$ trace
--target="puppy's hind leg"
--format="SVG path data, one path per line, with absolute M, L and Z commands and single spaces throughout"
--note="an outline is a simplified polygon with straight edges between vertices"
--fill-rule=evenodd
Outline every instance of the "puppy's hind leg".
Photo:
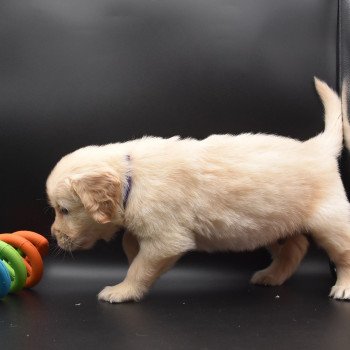
M 251 283 L 261 285 L 266 285 L 274 286 L 283 284 L 296 270 L 307 251 L 308 247 L 308 241 L 304 235 L 297 235 L 287 239 L 283 244 L 275 243 L 268 248 L 272 256 L 273 261 L 268 267 L 255 273 L 251 279 Z
M 331 288 L 330 297 L 337 299 L 350 299 L 350 222 L 349 218 L 350 208 L 348 207 L 346 211 L 341 210 L 340 212 L 331 214 L 333 215 L 323 213 L 322 219 L 315 228 L 314 226 L 311 233 L 318 244 L 325 249 L 330 258 L 335 263 L 337 274 L 337 279 L 336 284 Z

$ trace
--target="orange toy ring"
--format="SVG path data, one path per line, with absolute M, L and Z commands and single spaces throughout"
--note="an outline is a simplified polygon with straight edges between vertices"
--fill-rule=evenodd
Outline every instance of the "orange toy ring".
M 25 286 L 26 288 L 30 288 L 37 284 L 40 280 L 43 274 L 43 262 L 40 254 L 36 247 L 28 240 L 23 237 L 19 235 L 9 234 L 0 234 L 0 240 L 5 242 L 20 250 L 25 254 L 27 259 L 23 259 L 25 264 L 27 267 L 27 274 L 28 274 Z M 30 267 L 27 266 L 30 265 Z
M 30 241 L 37 249 L 42 257 L 46 256 L 48 254 L 49 250 L 49 244 L 47 239 L 41 235 L 35 232 L 22 230 L 20 231 L 14 232 L 13 234 L 21 236 Z

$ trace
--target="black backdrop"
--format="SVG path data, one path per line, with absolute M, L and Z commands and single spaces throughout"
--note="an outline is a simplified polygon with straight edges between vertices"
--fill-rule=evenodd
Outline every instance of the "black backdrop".
M 312 84 L 314 74 L 336 87 L 337 6 L 334 2 L 323 0 L 285 2 L 277 0 L 263 0 L 259 6 L 255 1 L 136 1 L 97 0 L 63 1 L 46 0 L 26 1 L 14 0 L 0 4 L 0 107 L 1 129 L 0 145 L 1 155 L 1 231 L 12 231 L 23 227 L 48 232 L 50 218 L 45 215 L 45 180 L 50 170 L 61 156 L 81 146 L 128 140 L 145 135 L 167 136 L 178 135 L 202 138 L 214 133 L 266 132 L 307 139 L 323 129 L 322 110 Z
M 348 0 L 339 2 L 326 0 L 263 0 L 259 1 L 247 0 L 60 0 L 0 1 L 0 217 L 1 233 L 28 228 L 48 235 L 52 217 L 45 200 L 45 181 L 50 170 L 61 156 L 81 146 L 121 141 L 146 135 L 167 136 L 179 135 L 201 138 L 214 133 L 268 132 L 303 139 L 313 136 L 323 130 L 322 109 L 313 87 L 313 76 L 317 76 L 336 88 L 347 71 L 348 60 L 346 39 L 349 14 Z M 328 312 L 334 312 L 326 297 L 331 282 L 325 255 L 316 254 L 305 268 L 322 274 L 319 280 L 312 280 L 311 286 L 299 276 L 285 290 L 287 303 L 279 310 L 268 304 L 280 290 L 242 289 L 234 291 L 211 272 L 214 265 L 221 271 L 236 265 L 235 273 L 248 268 L 249 272 L 268 263 L 266 253 L 205 255 L 193 254 L 181 261 L 177 270 L 168 276 L 145 302 L 145 309 L 118 308 L 122 318 L 116 321 L 114 311 L 105 305 L 95 304 L 95 295 L 100 287 L 117 281 L 125 272 L 125 261 L 120 248 L 120 238 L 109 245 L 100 243 L 92 252 L 77 253 L 75 259 L 51 256 L 46 276 L 34 294 L 26 294 L 0 306 L 5 322 L 0 328 L 2 336 L 7 336 L 9 350 L 27 344 L 26 332 L 32 336 L 30 345 L 45 348 L 72 348 L 80 343 L 89 348 L 99 345 L 102 335 L 113 345 L 149 348 L 191 348 L 214 348 L 214 339 L 220 339 L 222 347 L 234 341 L 237 347 L 255 348 L 258 344 L 269 348 L 280 341 L 288 348 L 286 335 L 313 336 L 308 348 L 326 346 L 328 342 L 322 342 L 322 324 L 308 325 L 313 316 L 304 317 L 303 310 L 327 305 L 323 320 L 328 320 Z M 233 324 L 229 316 L 221 317 L 221 309 L 228 309 L 241 320 L 233 326 L 260 324 L 260 333 L 248 327 L 239 338 L 231 327 L 220 329 L 220 325 Z M 133 328 L 143 327 L 148 322 L 153 340 L 136 340 Z M 175 296 L 184 298 L 188 293 L 196 307 L 178 315 L 179 305 L 185 305 L 189 299 L 178 300 Z M 347 155 L 344 151 L 342 171 L 345 183 L 350 179 Z M 74 313 L 76 302 L 83 299 L 87 308 L 79 317 Z M 297 311 L 298 326 L 283 317 L 295 307 Z M 346 343 L 346 333 L 337 332 L 339 348 Z M 197 341 L 181 341 L 192 328 Z M 347 314 L 341 313 L 332 326 L 336 329 Z M 195 328 L 188 323 L 194 311 L 197 315 Z M 273 341 L 267 335 L 271 326 L 277 332 Z M 249 292 L 262 304 L 250 304 Z M 181 266 L 189 269 L 189 277 L 181 275 Z M 71 333 L 65 330 L 70 321 L 75 322 Z M 42 329 L 43 334 L 28 330 L 28 326 Z M 310 294 L 307 302 L 294 295 Z M 209 275 L 201 275 L 199 267 L 209 270 Z M 131 334 L 131 338 L 119 337 L 124 331 Z M 8 325 L 9 321 L 17 325 L 15 331 Z M 105 273 L 95 268 L 103 264 Z M 188 281 L 198 281 L 192 289 Z M 36 315 L 35 321 L 28 322 L 32 314 Z M 237 300 L 230 304 L 229 294 Z M 338 29 L 343 31 L 343 37 L 338 36 Z M 277 314 L 276 324 L 270 321 Z M 312 294 L 320 291 L 319 299 Z

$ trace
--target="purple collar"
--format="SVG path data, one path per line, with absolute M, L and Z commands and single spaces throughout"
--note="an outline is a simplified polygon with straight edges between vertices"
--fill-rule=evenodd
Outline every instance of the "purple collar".
M 128 169 L 126 173 L 126 186 L 124 187 L 123 204 L 124 210 L 126 207 L 127 203 L 131 189 L 132 185 L 132 178 L 130 174 L 130 166 L 128 166 Z M 128 156 L 127 154 L 126 159 L 128 161 L 128 165 L 130 165 L 131 158 L 129 154 Z

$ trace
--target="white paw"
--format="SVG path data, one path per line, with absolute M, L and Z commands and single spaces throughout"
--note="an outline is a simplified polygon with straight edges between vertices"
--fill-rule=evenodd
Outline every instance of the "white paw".
M 334 285 L 336 286 L 333 286 L 329 295 L 331 297 L 334 299 L 343 300 L 349 300 L 350 298 L 350 287 L 348 286 L 340 286 Z
M 285 280 L 278 275 L 275 275 L 270 271 L 268 269 L 264 269 L 264 270 L 257 271 L 252 277 L 250 281 L 252 284 L 268 286 L 277 286 L 281 285 L 284 281 Z
M 142 294 L 138 292 L 132 286 L 125 284 L 121 283 L 115 286 L 108 286 L 103 289 L 98 295 L 98 300 L 105 301 L 111 303 L 120 303 L 128 301 L 137 301 L 141 299 L 142 295 Z

